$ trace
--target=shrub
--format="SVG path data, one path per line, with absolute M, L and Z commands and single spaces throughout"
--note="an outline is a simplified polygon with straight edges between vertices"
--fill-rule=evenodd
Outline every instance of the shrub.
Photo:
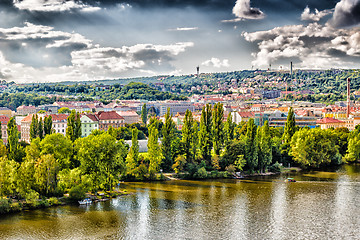
M 22 204 L 18 202 L 14 202 L 16 203 L 12 203 L 10 206 L 11 212 L 17 212 L 22 210 Z
M 206 170 L 203 166 L 201 169 L 200 167 L 194 176 L 197 178 L 203 179 L 208 177 L 206 176 L 208 175 Z
M 8 213 L 10 211 L 11 207 L 11 200 L 9 199 L 4 198 L 0 198 L 0 214 Z
M 52 197 L 48 199 L 49 204 L 52 205 L 59 205 L 60 204 L 59 200 L 55 197 Z
M 230 165 L 226 167 L 226 171 L 231 174 L 235 173 L 236 170 L 234 165 L 232 164 L 230 164 Z
M 37 191 L 31 190 L 26 194 L 25 199 L 26 199 L 26 203 L 31 207 L 37 207 L 38 205 L 39 193 L 35 192 Z
M 161 181 L 165 181 L 166 179 L 164 175 L 163 174 L 162 172 L 159 176 L 158 174 L 158 180 Z
M 281 172 L 282 168 L 282 165 L 280 163 L 276 162 L 274 164 L 269 167 L 269 171 L 272 172 L 277 173 Z
M 70 199 L 74 201 L 78 201 L 85 198 L 85 192 L 84 188 L 80 185 L 76 186 L 75 186 L 70 189 L 69 195 Z

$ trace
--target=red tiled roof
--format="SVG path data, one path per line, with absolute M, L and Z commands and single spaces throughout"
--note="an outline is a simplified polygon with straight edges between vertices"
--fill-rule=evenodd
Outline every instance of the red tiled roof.
M 33 114 L 29 114 L 29 115 L 22 119 L 21 122 L 31 122 L 32 120 L 32 118 Z
M 114 111 L 106 112 L 102 112 L 102 111 L 98 113 L 98 116 L 99 120 L 107 120 L 120 119 L 124 119 L 124 118 Z
M 244 118 L 251 118 L 255 116 L 253 112 L 238 112 L 239 115 Z
M 331 118 L 322 118 L 324 119 L 317 120 L 317 124 L 321 124 L 334 123 L 342 123 L 344 122 L 337 119 Z
M 87 114 L 84 116 L 86 116 L 92 120 L 93 121 L 99 121 L 98 116 L 95 114 Z
M 67 120 L 67 119 L 69 115 L 67 114 L 50 114 L 51 117 L 52 115 L 52 121 L 58 121 Z

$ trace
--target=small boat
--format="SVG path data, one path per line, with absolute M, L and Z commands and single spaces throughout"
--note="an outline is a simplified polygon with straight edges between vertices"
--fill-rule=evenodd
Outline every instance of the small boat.
M 292 178 L 288 178 L 284 181 L 287 182 L 296 182 L 296 180 Z
M 81 205 L 88 205 L 92 203 L 92 200 L 90 198 L 86 198 L 80 201 L 77 202 Z

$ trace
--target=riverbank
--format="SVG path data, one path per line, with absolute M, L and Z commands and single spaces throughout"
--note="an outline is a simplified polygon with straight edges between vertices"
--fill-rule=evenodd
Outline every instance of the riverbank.
M 0 215 L 14 213 L 24 211 L 39 209 L 65 205 L 78 204 L 78 199 L 70 199 L 69 194 L 65 194 L 61 197 L 53 197 L 46 199 L 37 199 L 29 200 L 23 199 L 17 200 L 19 199 L 5 198 L 0 198 Z M 95 194 L 93 193 L 86 193 L 86 198 L 90 198 L 93 202 L 97 202 L 106 201 L 119 196 L 127 195 L 132 194 L 125 191 L 114 190 L 116 191 L 111 191 L 99 192 Z

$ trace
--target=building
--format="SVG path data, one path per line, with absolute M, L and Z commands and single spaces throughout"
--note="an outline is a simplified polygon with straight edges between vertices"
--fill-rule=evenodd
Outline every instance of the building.
M 316 124 L 322 129 L 327 129 L 332 128 L 336 129 L 337 128 L 345 127 L 345 122 L 334 118 L 323 118 L 319 120 L 317 120 Z
M 7 124 L 10 119 L 10 118 L 4 115 L 1 115 L 0 118 L 1 125 L 1 129 L 2 139 L 4 143 L 7 143 L 8 138 L 7 131 Z
M 125 125 L 126 124 L 138 123 L 141 122 L 141 119 L 139 115 L 134 111 L 117 111 L 117 112 L 120 116 L 124 118 Z
M 252 112 L 231 112 L 232 118 L 234 123 L 238 124 L 242 122 L 242 121 L 247 122 L 250 118 L 254 118 L 255 114 Z
M 26 116 L 30 114 L 36 114 L 38 110 L 37 109 L 35 106 L 27 106 L 23 105 L 18 107 L 16 113 L 18 114 L 16 115 Z
M 0 107 L 0 115 L 4 115 L 10 118 L 14 115 L 13 114 L 12 110 L 6 107 Z
M 97 115 L 98 120 L 99 118 L 99 129 L 102 130 L 107 131 L 110 126 L 114 127 L 112 128 L 117 128 L 125 126 L 125 122 L 124 118 L 114 111 L 111 111 L 107 112 L 99 112 Z
M 32 120 L 33 114 L 29 114 L 29 115 L 25 117 L 25 118 L 21 120 L 20 130 L 21 134 L 21 140 L 26 142 L 29 143 L 30 143 L 30 127 Z
M 194 105 L 190 102 L 166 102 L 160 104 L 160 116 L 166 115 L 167 109 L 170 109 L 170 114 L 174 115 L 177 113 L 185 113 L 187 109 L 194 113 L 195 109 Z
M 67 123 L 68 114 L 50 114 L 50 115 L 52 118 L 52 122 L 53 122 L 52 126 L 54 134 L 55 133 L 60 133 L 64 135 L 65 137 L 66 133 Z
M 93 130 L 98 129 L 99 129 L 99 120 L 97 115 L 93 114 L 85 114 L 87 115 L 82 115 L 80 119 L 81 123 L 82 137 L 86 137 L 90 135 Z

